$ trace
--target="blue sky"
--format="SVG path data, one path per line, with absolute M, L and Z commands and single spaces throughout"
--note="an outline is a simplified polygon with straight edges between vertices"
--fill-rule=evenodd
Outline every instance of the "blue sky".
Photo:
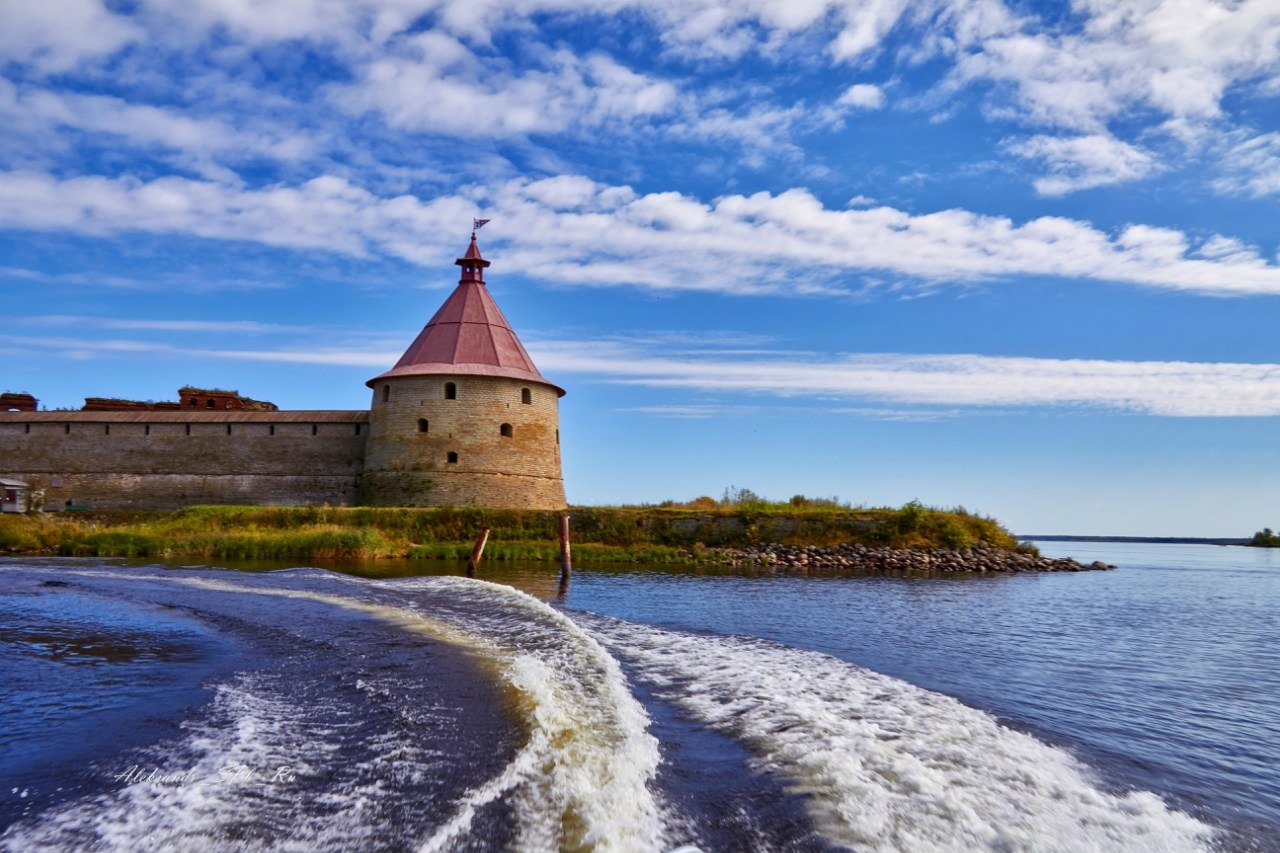
M 568 389 L 561 410 L 566 488 L 572 503 L 658 502 L 746 487 L 777 500 L 801 493 L 870 505 L 959 505 L 998 517 L 1020 533 L 1243 535 L 1280 523 L 1280 367 L 1276 330 L 1280 316 L 1280 7 L 1272 0 L 1082 0 L 1068 5 L 959 0 L 132 0 L 0 3 L 0 385 L 35 394 L 47 408 L 78 407 L 86 395 L 172 400 L 179 385 L 226 387 L 291 408 L 366 408 L 365 380 L 391 366 L 452 287 L 473 216 L 493 220 L 480 234 L 491 289 L 546 377 Z

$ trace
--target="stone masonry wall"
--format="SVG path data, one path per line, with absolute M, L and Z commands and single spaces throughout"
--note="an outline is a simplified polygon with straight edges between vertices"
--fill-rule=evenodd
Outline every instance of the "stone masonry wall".
M 130 412 L 123 421 L 87 420 L 82 413 L 41 413 L 24 420 L 19 413 L 0 414 L 0 477 L 22 480 L 45 492 L 45 507 L 56 510 L 68 501 L 100 508 L 169 509 L 197 503 L 227 503 L 268 505 L 355 504 L 369 430 L 364 412 L 287 413 L 289 420 L 270 421 L 270 414 L 225 415 L 217 422 L 175 421 L 175 412 L 149 416 Z M 316 423 L 303 420 L 308 413 L 317 416 Z
M 464 375 L 396 376 L 379 381 L 373 391 L 370 430 L 360 502 L 388 506 L 480 506 L 528 509 L 562 509 L 565 499 L 560 465 L 557 390 L 547 385 L 508 378 Z M 456 399 L 446 399 L 446 382 L 456 385 Z M 503 424 L 510 425 L 509 435 L 503 435 Z M 527 389 L 530 402 L 522 402 Z

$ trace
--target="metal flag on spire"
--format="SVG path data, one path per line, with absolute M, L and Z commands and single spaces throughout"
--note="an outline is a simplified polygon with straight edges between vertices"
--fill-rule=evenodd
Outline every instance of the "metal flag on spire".
M 477 219 L 473 218 L 473 232 L 478 230 L 486 224 L 492 220 L 488 219 Z

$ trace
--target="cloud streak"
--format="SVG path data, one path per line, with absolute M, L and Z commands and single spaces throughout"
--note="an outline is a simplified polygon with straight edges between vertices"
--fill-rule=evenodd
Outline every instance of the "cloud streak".
M 971 414 L 1001 414 L 1043 408 L 1092 413 L 1116 413 L 1171 417 L 1280 417 L 1280 364 L 1060 359 L 954 354 L 855 353 L 836 357 L 776 350 L 744 356 L 699 349 L 693 352 L 616 340 L 541 341 L 527 347 L 543 374 L 563 384 L 567 377 L 696 393 L 698 398 L 627 409 L 659 417 L 707 418 L 728 413 L 763 413 L 766 404 L 741 402 L 743 397 L 784 399 L 786 409 L 801 401 L 853 416 L 915 420 Z M 400 352 L 362 349 L 356 347 L 213 349 L 120 339 L 94 340 L 0 335 L 0 345 L 72 358 L 135 357 L 141 355 L 382 370 L 395 362 Z
M 115 235 L 136 231 L 242 241 L 366 257 L 379 254 L 434 266 L 456 256 L 458 227 L 481 209 L 500 213 L 502 225 L 492 236 L 511 235 L 501 251 L 503 267 L 552 281 L 585 285 L 625 285 L 664 290 L 699 290 L 745 295 L 768 293 L 831 294 L 858 290 L 867 275 L 936 283 L 1043 277 L 1067 277 L 1221 295 L 1280 294 L 1280 267 L 1253 247 L 1221 234 L 1194 239 L 1174 229 L 1133 224 L 1111 235 L 1077 219 L 1042 217 L 1023 222 L 956 209 L 914 215 L 888 206 L 832 210 L 806 190 L 724 196 L 709 202 L 676 192 L 640 194 L 626 186 L 607 185 L 574 175 L 542 180 L 518 179 L 425 200 L 409 195 L 382 197 L 331 175 L 298 185 L 251 189 L 174 177 L 148 181 L 94 177 L 62 179 L 39 172 L 0 172 L 0 227 Z
M 765 395 L 784 398 L 815 398 L 930 407 L 960 407 L 974 412 L 992 408 L 1062 407 L 1172 417 L 1280 416 L 1280 364 L 1260 364 L 1122 361 L 1001 357 L 966 354 L 920 355 L 892 354 L 853 354 L 841 358 L 795 359 L 782 352 L 769 359 L 667 358 L 609 342 L 545 344 L 532 350 L 541 369 L 550 374 L 580 374 L 616 382 L 662 388 L 693 389 L 703 393 Z

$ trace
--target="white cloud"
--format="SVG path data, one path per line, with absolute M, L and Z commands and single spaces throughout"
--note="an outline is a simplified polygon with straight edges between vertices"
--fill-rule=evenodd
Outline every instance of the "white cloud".
M 761 413 L 761 406 L 740 406 L 720 404 L 709 404 L 691 403 L 693 404 L 633 407 L 616 409 L 620 412 L 631 412 L 659 417 L 687 420 L 707 420 L 728 417 L 755 417 Z
M 1171 417 L 1280 417 L 1280 364 L 1157 362 L 1004 357 L 969 354 L 850 354 L 836 357 L 778 350 L 752 357 L 611 340 L 541 341 L 528 346 L 538 368 L 547 376 L 579 375 L 614 382 L 721 395 L 747 394 L 788 400 L 785 409 L 793 410 L 798 400 L 827 411 L 865 417 L 919 420 L 968 413 L 1010 412 L 1046 406 Z M 67 358 L 148 356 L 381 369 L 398 359 L 398 350 L 372 350 L 357 346 L 242 349 L 204 349 L 145 341 L 0 335 L 0 345 Z M 703 418 L 732 414 L 757 414 L 777 407 L 703 399 L 628 409 L 662 417 Z
M 796 158 L 795 132 L 834 126 L 848 109 L 882 109 L 886 91 L 873 80 L 851 84 L 835 100 L 796 106 L 766 91 L 731 104 L 706 98 L 696 80 L 710 67 L 753 53 L 782 65 L 800 56 L 867 77 L 872 58 L 892 43 L 900 69 L 939 59 L 954 62 L 941 93 L 981 85 L 988 116 L 1013 120 L 1033 130 L 1010 148 L 1047 166 L 1035 187 L 1047 196 L 1150 177 L 1164 165 L 1135 141 L 1161 135 L 1194 148 L 1216 129 L 1232 124 L 1222 105 L 1229 92 L 1274 97 L 1280 77 L 1280 6 L 1271 0 L 1076 0 L 1067 16 L 1049 22 L 1001 0 L 797 0 L 781 3 L 751 0 L 146 0 L 118 13 L 99 0 L 0 4 L 0 56 L 40 73 L 71 71 L 136 45 L 142 76 L 167 73 L 165 56 L 185 61 L 207 49 L 213 65 L 250 64 L 254 48 L 300 42 L 350 75 L 352 82 L 331 88 L 332 101 L 348 113 L 379 115 L 391 129 L 502 140 L 623 128 L 709 142 L 735 140 L 757 149 L 746 162 L 761 167 L 763 151 Z M 56 111 L 48 120 L 91 132 L 116 134 L 139 144 L 205 153 L 193 166 L 200 174 L 231 180 L 223 160 L 247 152 L 288 162 L 315 153 L 307 136 L 183 113 L 178 108 L 68 95 L 58 104 L 27 102 L 24 109 Z M 600 27 L 639 18 L 653 27 L 652 34 L 687 63 L 689 79 L 668 79 L 634 70 L 607 55 L 607 39 L 594 53 L 575 54 L 541 28 L 548 19 Z M 1216 182 L 1222 192 L 1272 193 L 1275 169 L 1248 167 L 1249 150 L 1235 152 L 1241 168 Z M 522 47 L 507 61 L 491 48 L 498 35 L 518 37 Z
M 48 90 L 18 87 L 0 78 L 0 118 L 29 137 L 34 146 L 47 145 L 50 137 L 65 129 L 123 137 L 138 149 L 162 148 L 191 155 L 191 163 L 203 173 L 217 176 L 225 174 L 214 165 L 213 155 L 233 161 L 262 157 L 284 161 L 298 161 L 314 153 L 314 143 L 303 134 L 272 127 L 261 130 L 240 130 L 220 118 L 191 116 L 175 108 L 132 103 L 119 98 L 100 95 L 62 94 Z
M 1047 160 L 1051 173 L 1035 184 L 1041 193 L 1055 195 L 1090 186 L 1143 179 L 1159 169 L 1150 153 L 1115 138 L 1121 126 L 1136 134 L 1161 134 L 1192 152 L 1233 120 L 1222 107 L 1228 93 L 1275 95 L 1269 84 L 1280 74 L 1280 6 L 1272 0 L 1077 0 L 1072 6 L 1073 15 L 1057 28 L 1048 28 L 1036 17 L 992 16 L 983 26 L 964 26 L 975 17 L 965 4 L 952 4 L 949 15 L 955 40 L 941 42 L 956 57 L 944 92 L 972 84 L 995 84 L 987 105 L 990 115 L 1022 122 L 1065 137 L 1055 142 L 1048 136 L 1034 137 L 1027 155 Z
M 704 290 L 740 294 L 769 293 L 821 294 L 853 289 L 849 277 L 869 272 L 940 283 L 1029 276 L 1062 276 L 1216 294 L 1280 294 L 1280 267 L 1243 243 L 1224 255 L 1214 235 L 1195 242 L 1181 231 L 1134 224 L 1113 237 L 1081 221 L 1047 216 L 1023 222 L 956 209 L 917 215 L 892 208 L 828 209 L 807 190 L 724 196 L 710 203 L 675 192 L 644 194 L 571 176 L 538 181 L 519 179 L 424 201 L 412 196 L 382 197 L 330 175 L 300 185 L 247 189 L 178 178 L 150 181 L 89 177 L 60 180 L 42 173 L 0 172 L 0 227 L 68 230 L 102 235 L 137 231 L 184 234 L 362 256 L 384 254 L 430 265 L 456 257 L 458 228 L 480 210 L 501 211 L 501 228 L 492 230 L 493 238 L 510 235 L 502 251 L 502 266 L 549 281 L 595 285 L 631 285 L 666 290 Z
M 1041 125 L 1099 133 L 1108 121 L 1137 107 L 1159 111 L 1169 118 L 1197 122 L 1215 119 L 1221 113 L 1221 99 L 1230 85 L 1247 82 L 1274 72 L 1280 60 L 1280 7 L 1270 0 L 1245 0 L 1228 4 L 1213 0 L 1081 0 L 1073 5 L 1079 26 L 1067 25 L 1062 33 L 1037 29 L 1038 21 L 1026 18 L 1014 25 L 1012 20 L 971 33 L 970 51 L 960 56 L 954 74 L 958 81 L 988 80 L 1011 85 L 1013 97 L 1028 118 Z
M 1039 135 L 1006 144 L 1006 148 L 1017 156 L 1045 161 L 1051 175 L 1036 180 L 1033 185 L 1041 195 L 1058 196 L 1078 190 L 1141 179 L 1161 168 L 1151 154 L 1106 134 L 1099 133 L 1081 136 L 1063 137 Z
M 518 72 L 483 62 L 458 40 L 439 32 L 425 32 L 405 39 L 394 52 L 376 58 L 361 69 L 358 82 L 333 89 L 335 102 L 354 113 L 378 112 L 391 127 L 466 137 L 508 137 L 561 132 L 584 125 L 598 126 L 617 121 L 626 122 L 671 112 L 677 94 L 674 85 L 632 72 L 602 54 L 580 57 L 562 49 L 547 56 L 542 68 Z
M 1213 184 L 1220 192 L 1262 197 L 1280 194 L 1280 133 L 1276 132 L 1257 134 L 1239 132 L 1229 136 L 1218 148 L 1220 166 L 1222 173 Z
M 159 342 L 112 339 L 59 338 L 0 334 L 0 347 L 10 346 L 21 352 L 39 351 L 47 357 L 60 357 L 78 359 L 98 359 L 113 355 L 131 356 L 146 355 L 175 359 L 226 360 L 274 363 L 305 364 L 336 367 L 361 367 L 384 370 L 395 363 L 401 355 L 400 351 L 382 351 L 350 347 L 310 347 L 246 350 L 229 348 L 203 349 L 184 345 L 180 346 Z
M 0 65 L 6 60 L 28 64 L 41 73 L 56 73 L 70 70 L 83 61 L 102 58 L 143 37 L 143 30 L 128 18 L 110 12 L 100 0 L 41 0 L 34 2 L 0 2 Z
M 421 17 L 444 5 L 436 0 L 139 0 L 137 16 L 157 35 L 175 41 L 199 42 L 213 33 L 227 34 L 236 42 L 258 45 L 299 40 L 337 45 L 350 54 L 357 54 L 404 30 Z
M 1262 364 L 1118 361 L 1000 357 L 965 354 L 945 355 L 856 354 L 837 359 L 806 357 L 800 360 L 780 351 L 774 358 L 753 359 L 687 358 L 604 342 L 564 342 L 530 349 L 541 370 L 549 375 L 586 374 L 617 382 L 727 394 L 746 393 L 788 398 L 849 399 L 890 404 L 971 408 L 1064 406 L 1175 417 L 1280 416 L 1280 364 Z
M 878 86 L 867 84 L 856 84 L 849 87 L 837 100 L 837 104 L 857 108 L 875 110 L 882 108 L 885 102 L 885 97 L 882 89 Z
M 71 326 L 102 330 L 184 332 L 206 332 L 218 334 L 239 333 L 263 334 L 290 333 L 312 333 L 318 331 L 313 327 L 261 323 L 257 321 L 177 320 L 134 320 L 76 315 L 11 316 L 2 317 L 12 327 L 44 326 L 61 327 Z

